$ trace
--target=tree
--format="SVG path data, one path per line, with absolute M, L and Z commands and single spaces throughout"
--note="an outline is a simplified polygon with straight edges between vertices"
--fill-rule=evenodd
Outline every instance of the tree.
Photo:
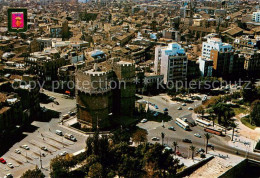
M 100 163 L 95 163 L 91 166 L 90 166 L 88 174 L 89 177 L 94 178 L 102 178 L 103 167 L 102 166 Z
M 192 145 L 191 144 L 190 149 L 192 153 L 192 160 L 194 160 L 194 153 L 196 149 L 196 147 Z
M 161 135 L 162 140 L 162 144 L 163 146 L 165 135 L 165 133 L 162 132 Z
M 230 125 L 232 128 L 232 137 L 231 141 L 233 141 L 234 133 L 234 131 L 237 126 L 233 121 Z
M 204 110 L 203 106 L 201 105 L 199 106 L 195 108 L 194 107 L 194 112 L 199 114 L 203 114 L 202 113 Z
M 207 153 L 208 143 L 210 138 L 212 138 L 212 135 L 208 133 L 205 133 L 204 136 L 206 140 L 206 147 L 205 151 L 206 149 L 206 155 Z
M 178 144 L 175 140 L 173 143 L 174 149 L 174 153 L 176 154 Z
M 68 172 L 66 160 L 62 157 L 59 156 L 51 160 L 50 165 L 50 176 L 53 177 L 66 177 L 68 174 Z
M 251 111 L 250 114 L 251 119 L 251 123 L 252 125 L 252 121 L 256 126 L 260 126 L 260 100 L 255 100 L 252 104 L 250 110 Z
M 36 166 L 36 168 L 32 170 L 28 170 L 20 177 L 23 178 L 44 178 L 45 177 L 41 170 Z
M 138 129 L 133 135 L 133 141 L 138 143 L 139 144 L 142 142 L 146 142 L 147 140 L 147 131 L 142 129 Z
M 242 88 L 242 94 L 244 101 L 252 102 L 255 98 L 257 95 L 257 90 L 254 85 L 253 82 L 248 82 L 250 83 L 245 83 Z
M 208 112 L 210 115 L 210 117 L 213 123 L 213 128 L 215 124 L 215 118 L 214 111 L 211 107 L 208 111 Z

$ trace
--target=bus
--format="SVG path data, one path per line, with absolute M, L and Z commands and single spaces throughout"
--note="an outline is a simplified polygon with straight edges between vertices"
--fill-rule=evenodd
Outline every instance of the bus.
M 180 118 L 176 118 L 176 119 L 175 123 L 179 126 L 185 130 L 190 130 L 189 125 L 181 119 Z
M 210 126 L 212 125 L 208 122 L 201 119 L 198 119 L 197 117 L 196 121 L 198 124 L 202 124 L 204 126 Z
M 222 136 L 223 135 L 221 130 L 217 130 L 212 128 L 205 128 L 204 131 L 207 132 L 220 136 Z

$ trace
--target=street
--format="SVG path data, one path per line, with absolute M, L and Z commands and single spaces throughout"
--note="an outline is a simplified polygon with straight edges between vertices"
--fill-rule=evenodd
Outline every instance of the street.
M 190 104 L 187 103 L 187 106 L 182 106 L 182 103 L 174 102 L 176 103 L 170 102 L 166 102 L 161 95 L 157 96 L 149 97 L 143 96 L 142 100 L 145 100 L 154 104 L 158 106 L 158 109 L 153 109 L 162 113 L 164 108 L 168 108 L 168 113 L 172 118 L 170 121 L 162 123 L 161 122 L 149 121 L 145 123 L 139 123 L 138 126 L 148 131 L 148 141 L 153 143 L 157 142 L 162 143 L 161 136 L 162 131 L 165 134 L 164 143 L 173 148 L 173 143 L 175 140 L 178 144 L 178 151 L 185 157 L 187 157 L 189 153 L 189 149 L 190 145 L 194 145 L 197 149 L 202 148 L 205 150 L 206 139 L 204 137 L 205 132 L 201 126 L 190 127 L 191 129 L 190 131 L 186 131 L 180 127 L 175 123 L 176 118 L 187 118 L 188 122 L 190 122 L 193 120 L 192 117 L 193 110 L 188 110 L 189 106 L 194 108 L 202 103 L 200 101 L 195 101 L 194 103 Z M 232 139 L 228 136 L 222 137 L 224 136 L 211 135 L 213 136 L 209 141 L 210 144 L 214 145 L 214 150 L 222 151 L 229 154 L 235 154 L 238 150 L 239 155 L 243 157 L 247 156 L 251 159 L 260 160 L 260 155 L 255 153 L 247 153 L 247 151 L 237 148 L 232 147 L 227 143 Z M 190 139 L 193 143 L 184 143 L 181 139 Z M 152 141 L 151 138 L 156 137 L 160 139 L 159 141 Z M 199 133 L 202 137 L 200 138 L 194 136 L 195 133 Z M 175 131 L 167 129 L 172 126 L 174 127 Z M 177 107 L 182 107 L 182 110 L 178 110 Z M 210 150 L 212 148 L 207 148 Z

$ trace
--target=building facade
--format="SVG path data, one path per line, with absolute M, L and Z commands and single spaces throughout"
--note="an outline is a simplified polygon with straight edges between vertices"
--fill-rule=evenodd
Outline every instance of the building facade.
M 169 46 L 164 47 L 158 46 L 155 49 L 155 55 L 154 68 L 155 74 L 159 74 L 164 76 L 164 84 L 165 84 L 170 81 L 185 80 L 186 80 L 187 74 L 187 64 L 188 62 L 186 54 L 183 48 L 177 43 L 171 43 L 167 45 Z

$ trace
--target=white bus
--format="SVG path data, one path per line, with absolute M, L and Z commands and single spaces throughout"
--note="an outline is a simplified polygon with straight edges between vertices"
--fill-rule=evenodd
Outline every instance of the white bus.
M 205 126 L 210 126 L 212 125 L 208 122 L 201 119 L 198 119 L 197 117 L 196 122 L 199 124 L 201 124 Z
M 176 119 L 175 123 L 179 126 L 185 130 L 189 130 L 190 129 L 188 124 L 181 119 L 180 118 L 176 118 Z

